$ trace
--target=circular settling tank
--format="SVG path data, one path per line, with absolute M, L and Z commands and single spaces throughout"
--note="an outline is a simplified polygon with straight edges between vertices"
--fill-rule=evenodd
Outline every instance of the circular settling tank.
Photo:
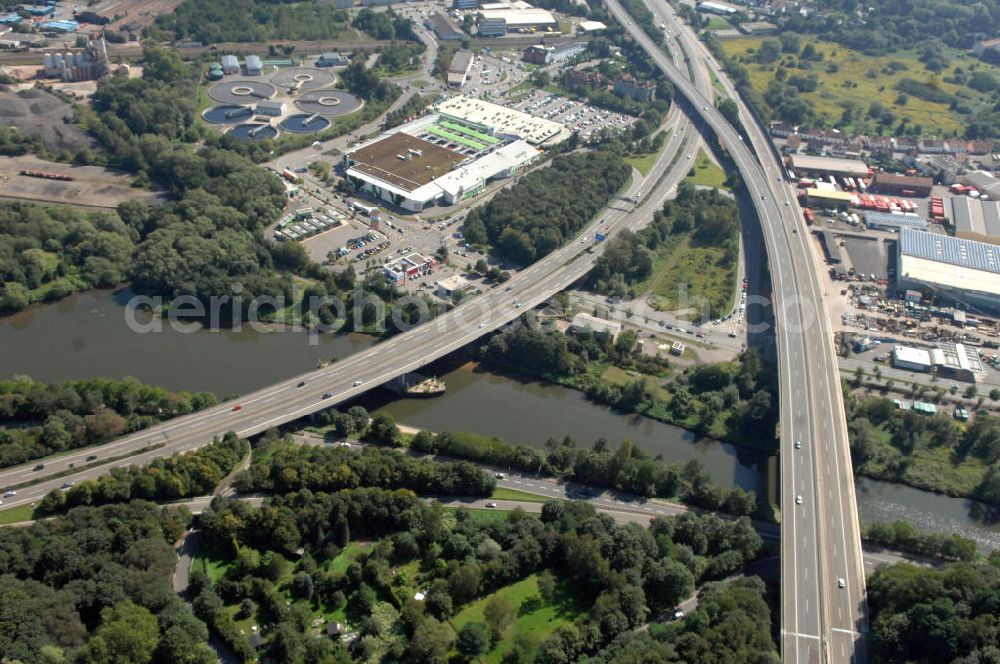
M 239 80 L 237 81 L 225 81 L 212 86 L 208 92 L 210 98 L 224 104 L 236 105 L 253 104 L 262 99 L 269 99 L 277 93 L 273 85 L 259 81 Z
M 262 124 L 241 124 L 232 128 L 228 135 L 241 140 L 250 140 L 259 141 L 267 139 L 272 139 L 278 137 L 278 130 L 270 125 Z
M 245 122 L 253 117 L 253 110 L 247 107 L 234 105 L 219 105 L 205 111 L 202 115 L 203 119 L 207 122 L 215 124 L 234 124 Z
M 332 72 L 314 68 L 296 67 L 277 70 L 270 77 L 271 83 L 280 88 L 302 92 L 314 91 L 332 86 L 337 79 Z
M 317 114 L 295 114 L 281 121 L 279 125 L 282 129 L 294 133 L 311 133 L 324 130 L 329 127 L 331 123 L 328 118 Z
M 305 113 L 332 116 L 346 115 L 359 109 L 363 106 L 363 100 L 352 94 L 344 91 L 327 89 L 315 91 L 304 94 L 295 102 L 296 106 Z

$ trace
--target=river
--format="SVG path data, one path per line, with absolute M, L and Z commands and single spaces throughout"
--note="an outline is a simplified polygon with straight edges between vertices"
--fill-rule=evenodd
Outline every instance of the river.
M 45 382 L 96 376 L 118 378 L 129 376 L 173 390 L 208 390 L 222 396 L 244 393 L 317 366 L 317 362 L 343 356 L 370 346 L 374 339 L 361 335 L 320 336 L 314 345 L 305 332 L 258 332 L 247 327 L 240 331 L 182 333 L 167 327 L 160 333 L 137 334 L 127 327 L 122 310 L 131 293 L 125 289 L 117 291 L 93 291 L 72 296 L 54 304 L 37 305 L 12 316 L 0 318 L 0 379 L 23 374 Z M 588 446 L 602 436 L 614 446 L 627 437 L 649 452 L 678 464 L 697 458 L 720 486 L 764 491 L 768 457 L 715 441 L 697 441 L 690 432 L 646 418 L 624 415 L 588 401 L 580 392 L 537 382 L 527 382 L 478 370 L 472 362 L 454 361 L 437 364 L 448 387 L 446 396 L 430 399 L 390 399 L 380 390 L 364 398 L 365 405 L 387 409 L 403 424 L 436 430 L 467 430 L 541 448 L 548 437 L 571 436 L 579 446 Z M 862 520 L 907 520 L 920 530 L 957 533 L 972 538 L 985 548 L 1000 548 L 1000 530 L 984 527 L 968 517 L 968 501 L 874 480 L 862 479 L 857 482 L 859 509 Z
M 652 455 L 660 455 L 672 462 L 682 464 L 693 459 L 700 461 L 716 483 L 724 487 L 739 486 L 759 493 L 765 490 L 767 455 L 711 440 L 699 440 L 686 430 L 636 415 L 624 415 L 604 406 L 591 403 L 582 392 L 545 383 L 524 381 L 479 370 L 474 363 L 468 362 L 441 375 L 448 387 L 445 396 L 429 399 L 397 399 L 380 405 L 399 421 L 412 426 L 434 430 L 469 431 L 501 438 L 509 442 L 542 448 L 548 438 L 570 436 L 578 447 L 590 447 L 598 438 L 605 438 L 613 449 L 626 437 Z
M 162 332 L 136 333 L 125 323 L 124 306 L 133 294 L 127 288 L 114 291 L 90 291 L 69 297 L 54 304 L 36 305 L 14 315 L 0 318 L 0 378 L 23 375 L 46 382 L 87 377 L 121 378 L 132 376 L 146 383 L 174 390 L 210 391 L 222 397 L 244 393 L 316 367 L 318 362 L 346 356 L 373 344 L 372 337 L 355 334 L 315 336 L 313 345 L 308 334 L 279 331 L 263 334 L 246 326 L 240 331 L 197 331 L 185 333 L 164 326 Z M 137 311 L 137 319 L 145 323 L 151 316 Z

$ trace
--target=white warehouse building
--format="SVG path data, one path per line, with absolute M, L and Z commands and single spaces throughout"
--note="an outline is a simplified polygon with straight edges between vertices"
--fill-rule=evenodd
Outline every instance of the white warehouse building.
M 1000 313 L 1000 246 L 992 244 L 910 229 L 902 227 L 897 245 L 898 256 L 897 269 L 897 285 L 900 290 L 926 290 L 947 302 L 953 302 L 992 313 Z
M 346 179 L 358 190 L 369 197 L 412 212 L 420 211 L 433 205 L 454 203 L 479 194 L 491 181 L 516 175 L 540 158 L 542 152 L 517 135 L 485 129 L 458 121 L 447 115 L 429 114 L 360 145 L 345 154 L 343 163 Z

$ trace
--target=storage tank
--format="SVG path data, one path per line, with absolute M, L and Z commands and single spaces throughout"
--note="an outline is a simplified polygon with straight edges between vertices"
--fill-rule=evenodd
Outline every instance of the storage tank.
M 53 59 L 52 54 L 46 52 L 43 56 L 43 66 L 46 72 L 46 73 L 50 73 L 54 70 L 53 63 L 54 63 Z

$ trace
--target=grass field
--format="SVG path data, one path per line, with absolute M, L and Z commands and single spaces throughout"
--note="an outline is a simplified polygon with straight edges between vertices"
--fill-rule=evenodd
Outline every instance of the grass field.
M 661 387 L 656 376 L 644 374 L 634 375 L 616 366 L 608 366 L 601 375 L 601 378 L 613 384 L 622 385 L 633 382 L 638 378 L 642 378 L 647 384 L 650 390 L 660 399 L 669 399 L 670 395 L 668 391 Z
M 867 110 L 873 101 L 879 101 L 896 115 L 896 124 L 907 117 L 909 125 L 922 125 L 925 135 L 961 135 L 965 122 L 962 116 L 952 111 L 947 103 L 934 103 L 909 95 L 906 104 L 896 104 L 899 93 L 895 85 L 904 77 L 933 84 L 949 94 L 961 96 L 972 103 L 985 103 L 989 98 L 964 86 L 944 81 L 945 76 L 957 66 L 967 69 L 974 64 L 979 71 L 989 71 L 1000 77 L 1000 68 L 986 64 L 961 51 L 948 50 L 950 65 L 941 75 L 928 70 L 910 51 L 875 57 L 850 50 L 832 42 L 817 40 L 812 42 L 819 53 L 824 54 L 824 60 L 810 63 L 811 71 L 791 67 L 788 72 L 803 75 L 814 73 L 821 79 L 817 90 L 799 95 L 828 123 L 846 131 L 864 132 L 873 130 L 875 126 L 866 119 Z M 764 39 L 757 36 L 720 41 L 724 53 L 747 67 L 752 87 L 763 94 L 774 77 L 775 65 L 761 65 L 754 62 L 752 53 L 757 51 Z M 845 105 L 853 105 L 856 109 L 852 123 L 841 123 Z M 784 54 L 783 60 L 797 64 L 798 58 Z M 897 72 L 890 64 L 896 68 L 907 67 Z
M 192 561 L 192 571 L 200 571 L 206 574 L 213 583 L 219 580 L 225 573 L 228 568 L 231 561 L 216 557 L 210 554 L 200 552 Z
M 483 525 L 502 522 L 508 518 L 508 513 L 507 511 L 490 508 L 473 508 L 461 507 L 459 508 L 445 507 L 444 510 L 448 512 L 454 513 L 461 509 L 467 512 L 472 522 Z
M 531 502 L 544 503 L 552 498 L 519 490 L 501 487 L 496 487 L 491 495 L 492 500 L 508 500 L 526 502 Z
M 481 659 L 488 664 L 498 664 L 508 650 L 512 647 L 514 638 L 524 636 L 538 642 L 542 641 L 559 626 L 571 624 L 585 609 L 580 602 L 570 591 L 567 585 L 557 579 L 555 596 L 552 602 L 545 602 L 540 599 L 535 606 L 521 608 L 525 601 L 538 596 L 538 588 L 537 575 L 532 575 L 523 580 L 505 587 L 477 601 L 466 606 L 450 621 L 456 632 L 469 622 L 484 620 L 483 610 L 489 598 L 493 595 L 504 595 L 518 611 L 518 615 L 514 623 L 501 640 Z
M 691 247 L 689 237 L 685 236 L 664 244 L 657 252 L 657 259 L 649 285 L 650 301 L 655 308 L 665 311 L 674 311 L 682 306 L 680 285 L 686 285 L 688 302 L 698 302 L 692 298 L 703 297 L 709 302 L 712 317 L 724 315 L 732 304 L 736 265 L 724 265 L 724 250 L 713 247 Z M 700 310 L 680 315 L 689 320 L 700 316 Z
M 732 27 L 730 23 L 721 17 L 715 16 L 710 16 L 703 29 L 712 30 L 726 30 Z
M 327 564 L 327 571 L 334 574 L 338 573 L 342 574 L 346 572 L 348 568 L 362 550 L 362 546 L 357 542 L 349 542 L 345 548 L 334 558 Z
M 645 176 L 649 173 L 658 156 L 658 153 L 647 153 L 649 154 L 638 155 L 626 158 L 625 161 L 630 165 L 636 168 Z
M 725 184 L 726 178 L 725 171 L 709 158 L 702 148 L 699 150 L 694 167 L 695 172 L 693 176 L 689 175 L 686 179 L 694 185 L 726 189 Z
M 0 525 L 4 525 L 28 521 L 36 518 L 35 508 L 29 504 L 0 510 Z

